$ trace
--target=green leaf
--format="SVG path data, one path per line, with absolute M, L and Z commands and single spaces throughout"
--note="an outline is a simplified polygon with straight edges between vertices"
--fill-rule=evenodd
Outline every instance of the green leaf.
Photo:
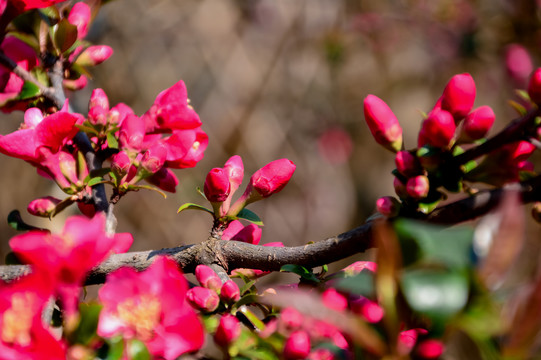
M 394 227 L 401 240 L 414 240 L 418 246 L 422 256 L 425 261 L 441 263 L 451 268 L 456 268 L 460 269 L 468 267 L 472 264 L 472 255 L 473 229 L 469 227 L 463 227 L 445 228 L 413 220 L 405 219 L 400 219 L 394 222 Z
M 527 114 L 527 111 L 525 107 L 517 102 L 513 100 L 508 100 L 508 104 L 521 116 L 523 116 Z
M 283 266 L 282 266 L 280 270 L 280 272 L 290 272 L 294 273 L 298 275 L 304 280 L 315 283 L 319 283 L 321 280 L 311 271 L 302 266 L 294 264 L 287 264 Z
M 99 133 L 99 131 L 94 128 L 90 126 L 85 125 L 86 123 L 86 122 L 82 124 L 75 124 L 75 128 L 76 127 L 80 130 L 88 134 L 94 135 L 98 135 Z
M 138 191 L 139 189 L 143 189 L 155 191 L 156 192 L 163 196 L 165 200 L 167 197 L 167 196 L 164 192 L 157 188 L 153 186 L 147 185 L 129 185 L 128 188 L 129 191 Z
M 259 226 L 264 226 L 264 225 L 260 218 L 255 213 L 245 208 L 238 213 L 236 217 L 240 219 L 246 220 Z
M 205 194 L 204 193 L 201 189 L 202 188 L 198 187 L 196 189 L 197 193 L 203 197 L 204 199 L 208 201 L 208 199 L 207 199 Z
M 451 272 L 424 268 L 422 269 L 406 270 L 402 276 L 400 283 L 405 297 L 412 309 L 431 318 L 435 321 L 439 322 L 444 321 L 461 310 L 466 305 L 468 298 L 469 286 L 469 282 L 465 273 L 457 272 Z
M 58 22 L 60 18 L 60 14 L 58 8 L 55 6 L 51 6 L 46 8 L 42 8 L 38 10 L 40 17 L 46 22 L 48 26 L 52 26 L 58 23 Z
M 243 295 L 253 287 L 256 282 L 256 280 L 252 280 L 245 283 L 240 290 L 240 294 Z
M 214 216 L 214 212 L 205 207 L 202 206 L 194 203 L 186 203 L 182 205 L 181 205 L 177 211 L 177 213 L 179 213 L 185 210 L 198 210 L 207 212 Z
M 86 304 L 82 302 L 79 306 L 80 321 L 78 327 L 71 335 L 70 343 L 79 343 L 84 345 L 88 345 L 97 335 L 96 333 L 99 319 L 99 315 L 102 308 L 102 305 L 95 303 Z
M 17 98 L 19 100 L 25 100 L 37 97 L 41 95 L 41 91 L 37 85 L 31 82 L 27 81 L 25 81 L 21 90 Z
M 92 178 L 88 181 L 87 186 L 91 187 L 96 185 L 99 184 L 108 182 L 108 180 L 107 180 L 102 177 L 95 177 L 93 178 Z
M 265 324 L 252 312 L 247 308 L 247 307 L 243 306 L 239 308 L 239 312 L 243 314 L 252 324 L 254 327 L 260 331 L 265 329 Z M 255 295 L 250 295 L 250 297 L 254 296 Z M 257 300 L 256 300 L 252 302 L 257 302 Z
M 341 290 L 357 295 L 361 295 L 368 298 L 374 298 L 375 294 L 374 279 L 374 273 L 368 270 L 362 270 L 359 274 L 341 279 L 335 285 L 337 289 Z
M 130 359 L 135 360 L 150 360 L 151 358 L 150 352 L 148 350 L 144 343 L 138 340 L 134 339 L 133 339 L 129 341 L 127 350 L 128 356 Z
M 67 19 L 62 19 L 56 26 L 54 33 L 54 41 L 56 48 L 60 50 L 61 53 L 63 53 L 70 49 L 77 39 L 77 27 L 69 22 Z
M 18 210 L 14 210 L 9 213 L 7 219 L 9 226 L 18 231 L 40 230 L 43 230 L 25 223 L 22 218 L 20 213 Z
M 111 339 L 108 339 L 107 342 L 108 346 L 109 346 L 107 354 L 106 360 L 121 360 L 124 354 L 124 342 L 122 336 L 118 336 Z
M 108 132 L 107 135 L 107 139 L 108 147 L 114 149 L 118 149 L 119 143 L 118 145 L 118 141 L 114 135 L 114 133 L 112 132 Z
M 232 309 L 233 310 L 239 309 L 240 308 L 244 305 L 246 305 L 256 303 L 260 300 L 260 296 L 256 294 L 250 294 L 242 297 L 240 300 L 233 304 Z
M 531 102 L 531 99 L 527 91 L 526 91 L 522 89 L 515 89 L 515 92 L 518 97 L 522 99 L 528 101 L 526 102 Z

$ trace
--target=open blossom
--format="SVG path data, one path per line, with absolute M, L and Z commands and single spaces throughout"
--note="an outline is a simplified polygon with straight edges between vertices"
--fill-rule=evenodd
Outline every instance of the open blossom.
M 402 129 L 395 115 L 386 103 L 375 95 L 368 95 L 364 100 L 364 111 L 365 119 L 373 136 L 378 143 L 391 151 L 396 152 L 400 150 L 402 146 Z
M 154 357 L 168 360 L 175 359 L 184 353 L 197 350 L 203 345 L 204 335 L 202 324 L 192 308 L 186 303 L 187 283 L 177 265 L 174 261 L 165 257 L 158 257 L 148 269 L 138 273 L 134 269 L 126 267 L 118 270 L 109 275 L 105 284 L 99 291 L 99 299 L 103 304 L 97 331 L 100 336 L 109 337 L 120 335 L 126 340 L 136 339 L 143 342 Z
M 61 360 L 65 359 L 65 345 L 54 337 L 44 325 L 41 316 L 43 310 L 52 294 L 52 285 L 47 277 L 37 272 L 24 277 L 9 284 L 0 283 L 0 358 L 5 359 L 30 359 Z
M 105 217 L 100 214 L 91 219 L 80 216 L 74 216 L 66 220 L 63 230 L 58 234 L 45 231 L 32 231 L 13 237 L 10 241 L 10 246 L 19 259 L 34 266 L 36 270 L 49 274 L 51 279 L 55 279 L 55 287 L 68 313 L 76 312 L 77 297 L 87 273 L 112 253 L 126 252 L 133 241 L 131 234 L 121 233 L 111 236 L 105 235 Z

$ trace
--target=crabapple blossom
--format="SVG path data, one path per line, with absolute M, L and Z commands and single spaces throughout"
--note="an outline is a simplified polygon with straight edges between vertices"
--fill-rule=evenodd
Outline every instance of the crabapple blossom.
M 441 108 L 449 112 L 454 117 L 455 121 L 459 121 L 469 113 L 473 107 L 476 95 L 476 88 L 475 83 L 471 75 L 467 73 L 459 74 L 452 77 L 447 84 L 443 92 L 441 100 Z
M 201 264 L 196 267 L 195 272 L 196 277 L 201 286 L 214 291 L 219 291 L 222 286 L 222 283 L 220 278 L 213 269 L 206 265 Z
M 238 319 L 234 316 L 230 314 L 226 314 L 221 317 L 217 330 L 214 335 L 214 341 L 220 346 L 226 348 L 234 341 L 238 338 L 241 332 L 241 325 Z
M 232 280 L 229 280 L 224 283 L 223 284 L 220 291 L 220 297 L 222 301 L 226 303 L 230 303 L 238 301 L 240 298 L 240 290 L 237 284 Z
M 395 115 L 386 103 L 375 95 L 368 95 L 364 100 L 364 114 L 366 122 L 373 136 L 378 143 L 391 151 L 396 152 L 402 148 L 402 129 Z
M 482 106 L 472 111 L 472 112 L 467 115 L 463 123 L 461 138 L 461 140 L 472 141 L 480 139 L 486 136 L 486 135 L 491 128 L 495 120 L 495 115 L 492 109 L 488 106 Z

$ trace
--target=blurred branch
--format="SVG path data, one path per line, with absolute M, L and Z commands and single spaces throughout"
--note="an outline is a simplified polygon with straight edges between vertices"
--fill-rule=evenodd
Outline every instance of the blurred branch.
M 153 261 L 155 256 L 164 255 L 172 257 L 186 273 L 193 272 L 196 266 L 201 263 L 218 266 L 229 272 L 238 268 L 247 268 L 268 271 L 276 271 L 286 264 L 296 264 L 311 268 L 334 262 L 365 251 L 375 246 L 372 237 L 372 229 L 374 222 L 367 222 L 359 227 L 328 239 L 297 247 L 267 247 L 235 241 L 208 240 L 199 244 L 156 250 L 111 255 L 109 259 L 91 271 L 85 285 L 98 284 L 105 282 L 106 275 L 124 266 L 129 266 L 139 271 L 146 269 Z M 414 217 L 433 223 L 446 224 L 454 224 L 472 220 L 487 213 L 496 207 L 502 198 L 505 188 L 480 192 L 468 198 L 459 200 L 437 209 L 428 215 Z M 541 175 L 513 186 L 520 188 L 522 203 L 541 201 Z M 25 265 L 15 266 L 0 266 L 0 278 L 5 281 L 11 281 L 30 272 L 30 267 Z

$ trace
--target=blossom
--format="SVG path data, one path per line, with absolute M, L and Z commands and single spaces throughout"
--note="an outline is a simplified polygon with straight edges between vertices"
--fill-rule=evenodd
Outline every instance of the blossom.
M 415 199 L 420 199 L 424 198 L 428 195 L 429 189 L 429 181 L 427 177 L 423 175 L 420 175 L 409 179 L 407 183 L 407 191 L 408 195 Z
M 67 312 L 73 314 L 76 310 L 77 296 L 87 274 L 90 270 L 104 260 L 109 254 L 126 252 L 133 241 L 133 237 L 126 233 L 120 233 L 109 237 L 105 232 L 105 216 L 99 214 L 91 219 L 81 216 L 72 216 L 66 220 L 63 230 L 58 234 L 52 234 L 46 231 L 37 230 L 28 232 L 14 237 L 10 240 L 10 246 L 19 259 L 34 266 L 36 270 L 49 274 L 50 278 L 55 280 L 55 288 L 60 297 Z
M 196 286 L 190 289 L 189 289 L 186 295 L 186 298 L 189 304 L 195 309 L 205 312 L 212 312 L 217 309 L 220 301 L 218 294 L 213 290 L 202 287 Z
M 522 87 L 526 84 L 528 77 L 531 73 L 533 69 L 533 65 L 531 57 L 528 51 L 524 46 L 517 44 L 511 44 L 506 47 L 505 52 L 505 66 L 508 74 L 515 84 Z
M 398 214 L 400 210 L 400 202 L 393 197 L 389 196 L 385 196 L 378 199 L 377 198 L 376 205 L 377 211 L 381 214 L 388 217 L 392 217 L 398 215 Z
M 386 103 L 381 99 L 374 95 L 368 95 L 364 100 L 364 112 L 365 120 L 376 142 L 388 149 L 394 152 L 396 152 L 400 150 L 402 146 L 402 129 L 395 115 Z
M 211 290 L 218 291 L 222 286 L 222 282 L 220 278 L 213 269 L 206 265 L 201 264 L 196 267 L 195 272 L 196 278 L 201 285 L 206 288 Z
M 9 0 L 9 3 L 13 6 L 20 12 L 28 11 L 28 10 L 48 7 L 57 3 L 65 1 L 66 0 Z
M 106 45 L 94 45 L 87 48 L 77 57 L 76 64 L 80 66 L 95 66 L 100 64 L 108 59 L 113 53 L 113 49 Z
M 61 200 L 51 196 L 45 196 L 47 197 L 42 197 L 34 200 L 29 203 L 27 210 L 30 214 L 37 216 L 45 217 L 49 217 L 52 212 L 61 201 Z
M 97 332 L 100 336 L 109 337 L 120 335 L 127 341 L 134 339 L 144 342 L 152 356 L 168 359 L 175 359 L 182 354 L 199 349 L 203 345 L 204 337 L 202 324 L 193 310 L 185 301 L 188 287 L 187 283 L 177 265 L 174 261 L 165 257 L 158 257 L 148 269 L 138 273 L 134 269 L 126 267 L 109 274 L 105 285 L 99 290 L 99 299 L 103 305 L 103 309 L 100 314 Z
M 237 284 L 232 280 L 229 280 L 224 283 L 223 284 L 220 291 L 220 299 L 226 303 L 231 303 L 239 300 L 240 298 L 240 290 Z

